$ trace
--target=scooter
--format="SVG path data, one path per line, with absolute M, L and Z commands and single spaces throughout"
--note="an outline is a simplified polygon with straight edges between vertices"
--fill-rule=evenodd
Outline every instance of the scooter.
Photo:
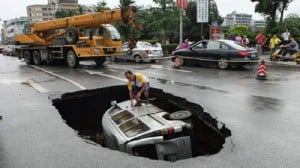
M 288 49 L 282 45 L 271 55 L 271 61 L 277 62 L 280 61 L 293 61 L 297 63 L 298 64 L 300 64 L 300 51 L 297 52 L 293 54 L 288 53 L 284 56 L 281 54 L 284 53 L 284 50 Z

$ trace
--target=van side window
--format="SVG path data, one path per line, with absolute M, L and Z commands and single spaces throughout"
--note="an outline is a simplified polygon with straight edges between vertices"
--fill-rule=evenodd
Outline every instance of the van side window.
M 112 120 L 118 125 L 134 117 L 134 115 L 129 112 L 125 110 L 126 111 L 121 112 L 117 114 L 112 117 Z
M 122 130 L 123 133 L 128 137 L 132 137 L 145 132 L 149 130 L 149 126 L 148 128 L 144 123 L 139 120 L 135 118 L 135 119 L 130 120 L 124 123 L 119 126 L 120 130 Z

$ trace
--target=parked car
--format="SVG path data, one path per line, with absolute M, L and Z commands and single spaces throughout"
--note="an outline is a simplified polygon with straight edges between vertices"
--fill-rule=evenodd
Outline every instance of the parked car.
M 156 60 L 161 59 L 162 59 L 163 55 L 163 52 L 161 46 L 156 46 L 151 44 L 151 43 L 140 41 L 138 41 L 136 47 L 137 48 L 132 49 L 131 53 L 129 50 L 129 43 L 127 42 L 123 44 L 122 49 L 122 55 L 117 58 L 119 59 L 134 60 L 134 62 L 138 63 L 143 61 L 147 61 L 156 62 Z
M 185 119 L 191 118 L 191 112 L 187 111 L 180 111 L 170 114 L 151 104 L 142 104 L 142 106 L 130 108 L 130 100 L 119 103 L 113 102 L 111 107 L 105 113 L 102 119 L 103 134 L 105 139 L 105 146 L 109 147 L 110 149 L 117 150 L 131 154 L 131 155 L 148 157 L 148 158 L 161 160 L 174 161 L 181 159 L 184 159 L 192 157 L 192 126 Z
M 4 45 L 0 45 L 0 53 L 3 53 Z
M 240 43 L 234 41 L 228 40 L 203 40 L 205 41 L 200 41 L 194 44 L 190 47 L 186 49 L 180 49 L 173 51 L 172 61 L 175 61 L 175 57 L 178 56 L 181 58 L 181 63 L 185 65 L 190 64 L 199 64 L 203 65 L 208 64 L 213 64 L 217 65 L 221 69 L 228 69 L 230 66 L 234 68 L 240 68 L 247 64 L 253 63 L 258 61 L 258 55 L 256 50 L 242 46 Z
M 5 46 L 2 52 L 4 54 L 2 55 L 12 56 L 16 56 L 16 49 L 15 51 L 16 47 L 15 45 L 5 45 Z

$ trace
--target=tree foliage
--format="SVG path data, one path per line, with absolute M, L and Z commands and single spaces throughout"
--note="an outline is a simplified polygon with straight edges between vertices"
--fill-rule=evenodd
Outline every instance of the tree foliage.
M 187 17 L 189 18 L 190 22 L 184 24 L 186 25 L 184 29 L 185 30 L 185 36 L 192 40 L 199 40 L 201 37 L 201 24 L 199 23 L 197 23 L 197 6 L 196 1 L 190 1 L 189 3 L 189 7 L 187 10 Z M 204 34 L 205 38 L 209 38 L 210 34 L 209 32 L 211 23 L 217 21 L 220 26 L 223 22 L 223 18 L 220 15 L 216 4 L 214 0 L 210 0 L 209 3 L 209 14 L 208 23 L 204 23 L 203 26 L 203 36 Z
M 97 4 L 93 6 L 94 11 L 96 12 L 105 11 L 103 10 L 107 10 L 111 9 L 107 6 L 107 2 L 104 0 L 100 0 L 102 1 L 98 1 Z
M 274 32 L 274 28 L 275 28 L 277 24 L 276 20 L 279 12 L 280 17 L 279 18 L 279 23 L 281 23 L 283 21 L 284 11 L 287 10 L 288 6 L 293 0 L 251 0 L 251 2 L 255 2 L 256 4 L 255 8 L 255 12 L 260 13 L 266 16 L 267 16 L 267 28 L 266 26 L 267 31 L 272 32 Z

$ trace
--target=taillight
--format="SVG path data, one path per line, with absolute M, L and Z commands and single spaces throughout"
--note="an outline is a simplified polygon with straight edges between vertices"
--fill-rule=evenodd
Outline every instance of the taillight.
M 161 135 L 165 135 L 174 134 L 175 132 L 174 128 L 170 127 L 171 128 L 164 129 L 160 131 Z
M 240 51 L 242 52 L 238 52 L 238 56 L 245 57 L 250 55 L 250 53 L 245 51 Z
M 146 50 L 144 51 L 148 54 L 151 54 L 151 50 Z

